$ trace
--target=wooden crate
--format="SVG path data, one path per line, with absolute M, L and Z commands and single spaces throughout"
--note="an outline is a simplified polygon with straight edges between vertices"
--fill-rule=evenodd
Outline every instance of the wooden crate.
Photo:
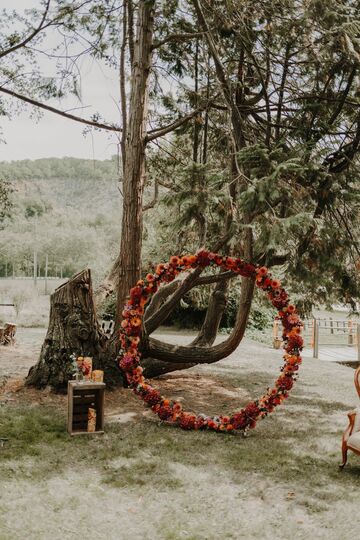
M 74 435 L 89 434 L 87 430 L 88 414 L 88 409 L 93 407 L 96 411 L 96 428 L 95 432 L 90 432 L 90 434 L 97 433 L 95 434 L 104 433 L 104 401 L 105 383 L 69 381 L 68 384 L 68 424 L 67 429 L 70 435 Z

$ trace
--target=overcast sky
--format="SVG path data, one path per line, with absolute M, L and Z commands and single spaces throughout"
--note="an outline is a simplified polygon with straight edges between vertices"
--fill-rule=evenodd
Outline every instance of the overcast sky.
M 84 136 L 84 125 L 76 123 L 49 112 L 44 112 L 43 117 L 37 122 L 29 118 L 30 109 L 10 120 L 1 118 L 1 126 L 6 144 L 0 143 L 0 160 L 35 159 L 45 157 L 56 157 L 71 156 L 92 159 L 106 159 L 117 152 L 117 138 L 115 134 L 93 131 Z M 63 102 L 52 101 L 51 104 L 59 108 L 67 110 L 76 107 L 88 107 L 73 113 L 85 117 L 90 117 L 96 110 L 109 122 L 119 123 L 120 114 L 118 108 L 119 85 L 116 71 L 108 69 L 104 64 L 87 59 L 81 63 L 82 81 L 82 104 L 74 98 Z M 0 8 L 6 8 L 18 10 L 39 6 L 40 2 L 36 0 L 0 0 Z M 47 69 L 44 62 L 44 69 Z

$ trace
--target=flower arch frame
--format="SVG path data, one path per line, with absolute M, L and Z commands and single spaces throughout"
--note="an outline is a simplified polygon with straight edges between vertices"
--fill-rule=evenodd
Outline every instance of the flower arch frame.
M 274 279 L 266 267 L 258 267 L 239 258 L 229 257 L 203 250 L 194 255 L 176 256 L 171 257 L 168 263 L 159 264 L 154 273 L 150 273 L 130 290 L 130 297 L 122 312 L 122 320 L 120 326 L 120 341 L 121 347 L 118 360 L 120 368 L 124 371 L 131 389 L 158 415 L 161 420 L 173 423 L 183 429 L 210 430 L 227 433 L 244 432 L 255 427 L 258 421 L 264 418 L 286 399 L 295 382 L 302 359 L 303 338 L 301 336 L 302 324 L 295 306 L 290 303 L 289 296 L 278 279 Z M 271 303 L 277 310 L 277 317 L 283 325 L 284 359 L 280 374 L 276 380 L 273 388 L 269 388 L 261 397 L 250 402 L 238 411 L 229 415 L 207 416 L 203 414 L 196 414 L 183 410 L 181 403 L 163 397 L 160 392 L 145 380 L 140 362 L 141 354 L 140 350 L 143 317 L 145 305 L 163 282 L 170 283 L 181 272 L 208 266 L 215 266 L 232 271 L 240 276 L 255 279 L 256 285 L 266 293 Z

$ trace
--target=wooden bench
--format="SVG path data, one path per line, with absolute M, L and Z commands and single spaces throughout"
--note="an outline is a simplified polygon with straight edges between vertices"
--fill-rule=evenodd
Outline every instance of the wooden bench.
M 12 323 L 5 323 L 5 326 L 0 328 L 0 344 L 3 345 L 14 345 L 15 343 L 15 336 L 17 327 L 16 324 Z

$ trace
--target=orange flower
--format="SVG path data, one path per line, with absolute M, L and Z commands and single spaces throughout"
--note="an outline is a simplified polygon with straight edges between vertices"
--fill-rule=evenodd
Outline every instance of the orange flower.
M 134 346 L 138 345 L 140 342 L 140 337 L 138 336 L 133 336 L 129 337 L 129 338 L 131 342 Z
M 189 256 L 190 265 L 191 264 L 192 264 L 196 263 L 197 259 L 197 257 L 193 255 Z
M 165 270 L 165 266 L 164 264 L 160 264 L 158 265 L 157 265 L 156 269 L 156 273 L 157 275 L 161 275 Z
M 182 406 L 179 402 L 175 402 L 173 406 L 173 409 L 174 413 L 180 413 L 181 409 L 182 411 Z
M 234 428 L 232 424 L 228 424 L 226 427 L 227 431 L 232 431 Z
M 264 267 L 261 267 L 257 269 L 256 268 L 256 273 L 261 276 L 263 276 L 267 275 L 268 271 L 267 267 L 263 266 Z
M 147 274 L 145 279 L 147 279 L 145 280 L 151 283 L 155 280 L 155 276 L 154 275 L 149 273 L 150 274 Z
M 291 304 L 287 306 L 287 311 L 290 313 L 294 313 L 296 311 L 296 307 L 293 305 Z
M 143 286 L 144 285 L 144 281 L 145 280 L 141 279 L 137 281 L 137 286 Z
M 168 399 L 164 399 L 162 404 L 164 407 L 168 407 L 170 404 L 170 400 Z
M 274 289 L 280 288 L 281 287 L 281 283 L 280 281 L 275 279 L 271 281 L 271 287 Z
M 138 327 L 140 326 L 142 321 L 141 322 L 141 318 L 137 317 L 133 317 L 131 320 L 131 325 L 134 327 Z
M 173 266 L 178 266 L 180 262 L 180 258 L 176 256 L 172 256 L 170 259 L 170 264 L 175 265 Z

